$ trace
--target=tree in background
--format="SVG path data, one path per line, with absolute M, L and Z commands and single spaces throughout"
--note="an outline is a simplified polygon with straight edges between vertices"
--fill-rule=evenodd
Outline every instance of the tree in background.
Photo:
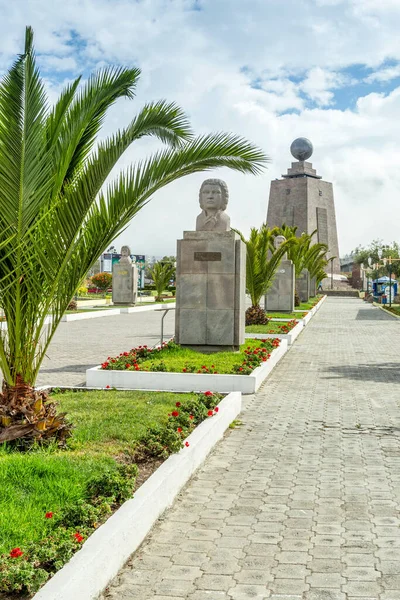
M 375 279 L 389 274 L 389 264 L 383 265 L 384 259 L 393 258 L 400 258 L 400 245 L 394 241 L 389 244 L 384 244 L 382 240 L 374 240 L 366 247 L 360 245 L 353 250 L 351 254 L 355 263 L 360 265 L 363 264 L 366 270 L 369 266 L 368 258 L 371 258 L 371 265 L 378 264 L 382 265 L 375 269 L 371 269 L 370 273 L 372 278 Z M 394 261 L 391 266 L 390 272 L 398 279 L 400 276 L 400 261 Z M 382 250 L 382 258 L 379 259 L 378 251 Z
M 165 301 L 162 294 L 169 284 L 170 280 L 175 277 L 175 265 L 169 261 L 165 262 L 159 261 L 152 266 L 149 271 L 150 276 L 154 283 L 156 290 L 156 296 L 155 300 L 161 302 Z
M 65 438 L 70 430 L 62 415 L 57 415 L 54 404 L 48 402 L 44 393 L 35 391 L 33 387 L 50 342 L 75 291 L 94 263 L 159 189 L 186 175 L 220 167 L 227 167 L 243 173 L 259 174 L 268 159 L 261 150 L 238 136 L 222 133 L 194 137 L 187 118 L 176 104 L 163 101 L 146 104 L 125 128 L 100 141 L 97 137 L 109 108 L 120 98 L 133 99 L 140 72 L 138 68 L 106 67 L 94 74 L 80 87 L 80 77 L 67 85 L 53 107 L 49 107 L 44 85 L 37 69 L 33 47 L 33 30 L 27 27 L 24 51 L 0 82 L 0 302 L 7 320 L 7 329 L 0 334 L 0 367 L 4 380 L 0 403 L 0 442 L 24 439 Z M 153 136 L 167 146 L 145 159 L 133 164 L 113 180 L 106 183 L 118 160 L 131 144 L 146 136 Z M 48 314 L 52 315 L 51 323 L 46 325 Z
M 280 248 L 276 249 L 273 244 L 275 236 L 267 224 L 263 224 L 259 229 L 253 227 L 250 231 L 249 239 L 245 239 L 242 233 L 236 230 L 245 244 L 247 257 L 246 262 L 246 285 L 247 291 L 250 296 L 252 305 L 246 311 L 246 325 L 261 324 L 266 324 L 268 321 L 265 311 L 260 305 L 260 301 L 272 284 L 281 260 L 292 244 L 292 240 L 287 240 Z

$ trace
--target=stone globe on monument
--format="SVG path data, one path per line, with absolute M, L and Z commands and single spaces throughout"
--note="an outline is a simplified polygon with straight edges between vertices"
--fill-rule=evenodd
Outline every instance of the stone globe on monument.
M 333 190 L 332 183 L 324 181 L 317 173 L 308 159 L 312 156 L 313 148 L 312 142 L 303 136 L 294 140 L 290 147 L 291 154 L 296 160 L 281 178 L 271 182 L 267 218 L 268 227 L 281 226 L 285 224 L 292 227 L 296 225 L 298 237 L 302 232 L 311 233 L 317 229 L 314 241 L 327 244 L 329 249 L 326 257 L 336 257 L 333 261 L 333 273 L 340 273 L 340 267 L 338 241 Z

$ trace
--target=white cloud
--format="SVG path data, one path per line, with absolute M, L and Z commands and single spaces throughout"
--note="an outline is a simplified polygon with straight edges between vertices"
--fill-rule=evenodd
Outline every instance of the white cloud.
M 400 64 L 393 66 L 384 68 L 376 71 L 370 74 L 365 80 L 367 83 L 382 82 L 386 82 L 396 78 L 400 76 Z
M 343 76 L 333 72 L 328 71 L 319 67 L 314 67 L 308 71 L 307 76 L 301 84 L 300 89 L 312 100 L 321 106 L 326 106 L 332 104 L 334 96 L 332 90 L 344 84 L 344 80 Z

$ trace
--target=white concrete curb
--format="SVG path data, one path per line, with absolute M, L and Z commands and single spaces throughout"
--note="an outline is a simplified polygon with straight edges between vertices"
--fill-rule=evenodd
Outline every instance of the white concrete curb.
M 61 321 L 66 322 L 82 320 L 103 317 L 112 316 L 129 313 L 137 313 L 149 311 L 153 311 L 157 309 L 172 309 L 176 307 L 175 303 L 158 303 L 149 305 L 123 308 L 115 308 L 104 310 L 88 311 L 84 313 L 70 314 L 63 315 Z
M 112 388 L 123 389 L 188 392 L 210 390 L 224 393 L 234 391 L 239 391 L 245 394 L 251 394 L 255 392 L 264 380 L 270 373 L 275 365 L 288 350 L 288 340 L 281 340 L 280 346 L 271 352 L 271 357 L 261 366 L 257 368 L 249 375 L 180 373 L 160 372 L 102 370 L 99 366 L 86 370 L 86 383 L 87 387 L 102 388 L 108 386 Z
M 241 393 L 233 392 L 226 397 L 219 403 L 219 412 L 214 416 L 201 423 L 187 439 L 190 446 L 169 457 L 139 489 L 131 500 L 127 501 L 109 518 L 107 522 L 94 532 L 66 565 L 34 596 L 32 600 L 95 600 L 142 542 L 158 518 L 172 503 L 177 495 L 195 471 L 203 462 L 216 443 L 221 439 L 229 425 L 241 411 Z
M 277 338 L 281 340 L 287 340 L 289 346 L 291 346 L 301 332 L 302 332 L 304 325 L 302 320 L 287 334 L 274 334 L 252 333 L 246 333 L 245 335 L 246 339 L 270 339 Z

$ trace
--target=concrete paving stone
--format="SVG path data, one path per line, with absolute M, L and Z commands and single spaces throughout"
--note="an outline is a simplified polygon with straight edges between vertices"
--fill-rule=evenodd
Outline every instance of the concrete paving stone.
M 300 593 L 306 592 L 309 588 L 309 585 L 303 579 L 281 578 L 277 578 L 270 584 L 267 585 L 273 594 L 278 594 L 285 595 L 292 594 L 297 595 Z
M 241 568 L 246 569 L 254 570 L 258 570 L 262 569 L 269 570 L 277 564 L 277 563 L 272 556 L 257 556 L 247 555 L 246 557 L 239 560 L 239 564 Z
M 202 570 L 206 573 L 213 573 L 221 575 L 232 575 L 237 572 L 239 568 L 238 563 L 239 559 L 221 560 L 217 558 L 204 563 L 202 566 Z
M 162 570 L 168 568 L 172 566 L 172 559 L 169 557 L 162 556 L 155 554 L 146 553 L 137 557 L 137 561 L 133 566 L 132 562 L 132 568 L 134 567 L 141 570 Z
M 186 599 L 181 600 L 230 600 L 230 596 L 228 596 L 225 592 L 213 590 L 212 591 L 208 590 L 198 590 L 192 594 Z M 169 599 L 165 598 L 167 600 L 171 600 Z
M 386 574 L 382 576 L 381 581 L 382 586 L 386 589 L 392 590 L 396 590 L 400 591 L 400 575 L 396 574 Z
M 206 553 L 215 549 L 217 547 L 213 542 L 207 541 L 194 540 L 182 541 L 182 538 L 180 545 L 176 545 L 175 548 L 176 549 L 179 547 L 183 552 L 198 553 Z M 221 540 L 221 537 L 215 541 L 217 542 Z
M 234 579 L 240 584 L 263 585 L 273 581 L 273 577 L 268 571 L 264 569 L 260 570 L 250 569 L 243 569 L 234 575 Z
M 196 588 L 203 590 L 222 591 L 226 592 L 236 583 L 232 576 L 228 575 L 208 574 L 203 574 L 200 578 L 196 579 L 195 584 Z
M 200 567 L 205 561 L 209 560 L 209 556 L 205 553 L 191 552 L 180 552 L 174 554 L 171 558 L 173 564 L 181 566 L 189 566 Z M 176 552 L 176 549 L 173 550 Z
M 308 539 L 304 539 L 288 538 L 285 537 L 279 545 L 281 550 L 298 551 L 309 551 L 313 546 L 312 542 Z
M 162 571 L 162 575 L 163 579 L 185 580 L 192 581 L 196 578 L 200 576 L 202 572 L 199 567 L 190 566 L 184 565 L 174 565 L 169 568 Z
M 345 527 L 338 524 L 319 523 L 321 524 L 315 525 L 312 527 L 313 531 L 317 534 L 328 535 L 340 535 L 345 532 Z
M 280 552 L 278 551 L 275 555 L 275 559 L 280 563 L 297 564 L 304 565 L 311 560 L 311 556 L 306 552 L 296 552 L 284 551 Z
M 373 581 L 381 577 L 381 572 L 375 569 L 375 567 L 347 567 L 343 572 L 343 576 L 350 580 L 369 581 Z
M 294 579 L 305 579 L 311 572 L 308 564 L 307 566 L 300 564 L 280 564 L 274 567 L 271 571 L 275 578 Z
M 221 537 L 221 530 L 212 529 L 200 528 L 196 525 L 186 532 L 185 536 L 187 540 L 209 541 L 213 541 Z
M 350 581 L 341 587 L 342 591 L 346 593 L 349 596 L 375 597 L 376 595 L 379 599 L 382 588 L 379 583 L 368 581 Z
M 265 586 L 261 586 L 248 584 L 239 584 L 234 587 L 228 590 L 228 596 L 234 600 L 264 600 L 270 596 L 270 591 L 265 588 Z
M 282 536 L 286 539 L 296 539 L 307 540 L 314 539 L 315 535 L 312 531 L 305 529 L 293 529 L 287 528 L 281 532 Z
M 392 561 L 380 560 L 382 561 L 378 562 L 377 567 L 376 567 L 382 574 L 387 575 L 400 575 L 400 560 Z
M 340 573 L 342 569 L 341 561 L 338 559 L 334 559 L 331 557 L 327 558 L 314 558 L 307 566 L 313 574 L 316 573 Z
M 345 581 L 340 572 L 323 572 L 321 573 L 314 573 L 306 578 L 306 582 L 310 585 L 311 588 L 329 588 L 340 589 L 340 587 Z
M 273 556 L 276 554 L 277 550 L 276 546 L 272 544 L 260 543 L 255 543 L 247 542 L 247 544 L 243 546 L 243 550 L 247 556 Z
M 185 580 L 181 580 L 165 579 L 158 583 L 154 587 L 155 594 L 169 596 L 182 596 L 185 598 L 191 593 L 195 592 L 193 581 Z
M 337 590 L 323 588 L 313 588 L 303 594 L 303 600 L 347 600 L 347 595 Z
M 233 537 L 225 535 L 215 540 L 215 548 L 233 548 L 240 549 L 246 547 L 250 543 L 249 539 L 244 537 Z

